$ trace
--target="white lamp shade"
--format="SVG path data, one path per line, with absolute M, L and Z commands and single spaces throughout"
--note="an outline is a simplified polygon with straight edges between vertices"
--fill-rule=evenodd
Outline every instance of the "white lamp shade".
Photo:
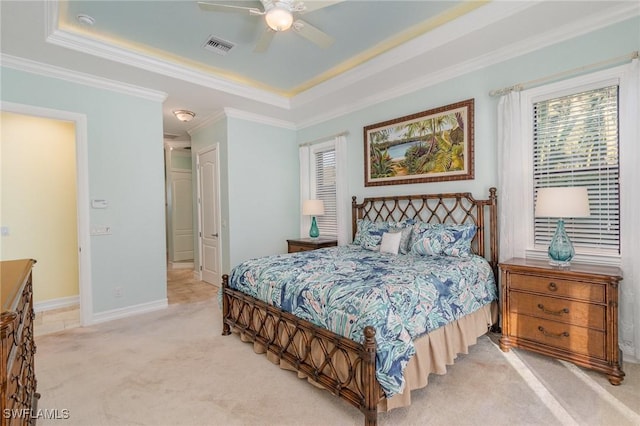
M 590 214 L 589 202 L 587 188 L 583 187 L 554 187 L 550 188 L 541 188 L 537 190 L 537 196 L 535 208 L 535 217 L 541 217 L 567 218 L 570 217 L 588 217 Z
M 280 6 L 276 5 L 267 12 L 265 18 L 268 26 L 275 31 L 285 31 L 291 27 L 293 22 L 293 17 L 291 12 Z
M 304 215 L 315 216 L 324 214 L 324 204 L 322 200 L 303 200 L 302 213 Z

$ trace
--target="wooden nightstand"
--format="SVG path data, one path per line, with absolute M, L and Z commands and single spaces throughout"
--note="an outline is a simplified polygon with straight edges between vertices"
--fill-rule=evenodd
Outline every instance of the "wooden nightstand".
M 573 263 L 567 268 L 552 267 L 547 261 L 514 258 L 500 264 L 502 305 L 502 335 L 499 346 L 505 352 L 514 347 L 526 349 L 568 361 L 606 374 L 611 384 L 620 385 L 625 374 L 621 369 L 621 357 L 618 345 L 618 283 L 622 280 L 621 269 L 612 267 Z
M 289 239 L 287 240 L 288 246 L 288 253 L 293 253 L 297 252 L 313 250 L 321 248 L 328 247 L 337 246 L 337 240 L 332 238 L 327 238 L 319 237 L 317 238 L 311 238 Z

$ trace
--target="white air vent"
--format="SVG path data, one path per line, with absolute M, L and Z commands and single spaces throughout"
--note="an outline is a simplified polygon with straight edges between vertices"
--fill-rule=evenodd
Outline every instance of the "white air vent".
M 166 133 L 164 133 L 163 136 L 164 139 L 172 140 L 177 138 L 181 135 Z
M 230 42 L 213 36 L 210 36 L 206 42 L 204 43 L 203 48 L 210 50 L 218 54 L 225 55 L 236 45 Z

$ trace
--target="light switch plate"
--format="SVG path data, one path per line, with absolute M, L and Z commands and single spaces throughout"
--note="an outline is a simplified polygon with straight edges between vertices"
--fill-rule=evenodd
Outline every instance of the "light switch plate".
M 106 225 L 96 225 L 91 227 L 91 235 L 97 236 L 102 235 L 111 235 L 112 233 L 111 227 Z
M 108 203 L 107 200 L 103 199 L 93 199 L 91 202 L 91 204 L 92 208 L 99 209 L 104 209 L 108 207 Z

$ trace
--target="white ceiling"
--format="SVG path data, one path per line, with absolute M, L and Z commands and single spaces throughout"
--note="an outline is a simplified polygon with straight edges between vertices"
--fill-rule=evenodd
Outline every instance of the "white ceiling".
M 276 34 L 266 53 L 254 53 L 254 48 L 265 29 L 263 17 L 240 13 L 202 11 L 195 1 L 1 1 L 0 5 L 2 63 L 7 66 L 63 75 L 69 70 L 88 75 L 74 75 L 76 79 L 107 79 L 167 94 L 163 107 L 165 133 L 184 137 L 187 130 L 201 125 L 224 109 L 271 118 L 293 128 L 314 124 L 385 99 L 400 95 L 493 63 L 531 51 L 640 14 L 639 1 L 372 1 L 332 1 L 319 8 L 319 1 L 309 1 L 310 8 L 318 9 L 298 16 L 333 37 L 336 42 L 324 50 L 292 31 Z M 236 44 L 225 57 L 203 49 L 202 45 L 211 34 Z M 177 109 L 189 109 L 198 115 L 189 123 L 179 122 L 171 113 Z M 213 3 L 263 8 L 258 1 L 207 0 Z M 82 25 L 75 17 L 85 13 L 96 20 L 93 26 Z

